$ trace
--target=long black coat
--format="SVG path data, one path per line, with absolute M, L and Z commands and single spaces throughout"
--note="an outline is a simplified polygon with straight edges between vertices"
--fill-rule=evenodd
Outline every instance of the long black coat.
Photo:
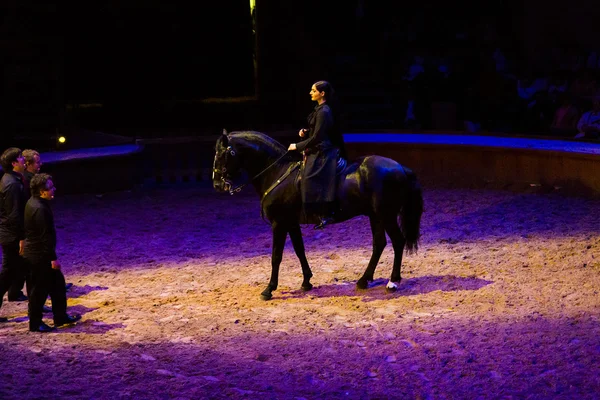
M 23 181 L 21 175 L 13 171 L 9 171 L 4 174 L 0 180 L 0 243 L 5 244 L 12 243 L 24 239 L 24 224 L 23 220 L 24 216 L 25 198 Z
M 304 204 L 328 203 L 335 201 L 336 188 L 335 181 L 337 162 L 339 154 L 339 150 L 332 142 L 332 131 L 334 127 L 334 122 L 332 112 L 327 104 L 324 103 L 315 107 L 314 111 L 308 116 L 308 138 L 296 144 L 297 151 L 304 151 L 305 159 L 301 182 L 302 200 Z

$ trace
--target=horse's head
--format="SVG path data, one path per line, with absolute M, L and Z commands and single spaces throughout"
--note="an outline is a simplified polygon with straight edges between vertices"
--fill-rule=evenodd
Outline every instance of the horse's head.
M 243 131 L 235 132 L 228 134 L 225 129 L 217 141 L 215 149 L 215 157 L 213 167 L 213 186 L 218 191 L 227 191 L 232 194 L 239 191 L 248 183 L 256 183 L 265 178 L 264 173 L 273 167 L 280 166 L 279 162 L 286 154 L 286 148 L 277 141 L 262 133 L 254 131 Z M 233 181 L 242 175 L 242 169 L 253 178 L 247 179 L 245 183 L 234 188 Z
M 222 134 L 217 141 L 215 148 L 215 155 L 212 174 L 213 186 L 217 191 L 224 192 L 228 192 L 232 193 L 233 186 L 233 180 L 237 178 L 241 173 L 241 163 L 240 156 L 235 148 L 234 144 L 227 132 L 224 130 Z

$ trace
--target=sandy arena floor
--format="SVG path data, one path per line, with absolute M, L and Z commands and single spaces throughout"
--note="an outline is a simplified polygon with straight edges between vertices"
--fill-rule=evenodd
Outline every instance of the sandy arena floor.
M 391 272 L 392 246 L 387 246 L 375 276 L 379 278 L 368 291 L 356 291 L 355 283 L 365 268 L 371 253 L 370 229 L 366 216 L 316 232 L 309 225 L 303 229 L 315 290 L 300 293 L 301 269 L 288 240 L 281 271 L 280 286 L 272 301 L 262 302 L 259 296 L 270 276 L 271 228 L 260 219 L 258 198 L 251 190 L 232 196 L 214 193 L 207 184 L 190 184 L 97 196 L 87 195 L 56 197 L 55 207 L 60 257 L 67 280 L 76 284 L 69 294 L 70 311 L 83 314 L 82 323 L 45 335 L 27 332 L 26 303 L 5 303 L 0 312 L 11 320 L 0 325 L 0 399 L 17 399 L 435 399 L 597 399 L 600 395 L 600 200 L 483 190 L 425 189 L 421 247 L 417 254 L 405 256 L 400 291 L 386 295 L 384 286 Z

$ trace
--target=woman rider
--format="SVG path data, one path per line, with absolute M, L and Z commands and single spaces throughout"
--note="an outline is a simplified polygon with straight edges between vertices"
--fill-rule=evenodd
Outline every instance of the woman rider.
M 339 156 L 345 157 L 345 149 L 337 112 L 335 93 L 331 85 L 325 81 L 318 81 L 312 85 L 310 93 L 311 100 L 318 103 L 308 118 L 308 129 L 299 130 L 299 136 L 306 139 L 297 143 L 290 144 L 288 151 L 298 150 L 304 153 L 304 165 L 302 173 L 301 188 L 304 210 L 307 216 L 315 215 L 320 219 L 320 223 L 316 225 L 314 229 L 321 229 L 326 225 L 334 221 L 333 214 L 335 209 L 336 179 L 336 170 Z

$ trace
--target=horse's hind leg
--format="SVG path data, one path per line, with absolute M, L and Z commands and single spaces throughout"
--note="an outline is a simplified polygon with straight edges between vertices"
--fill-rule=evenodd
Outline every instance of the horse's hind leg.
M 370 216 L 370 222 L 373 239 L 373 250 L 371 258 L 367 267 L 362 277 L 357 282 L 357 288 L 362 289 L 366 289 L 369 282 L 374 280 L 374 273 L 382 253 L 387 243 L 383 222 L 374 216 Z
M 398 224 L 397 217 L 396 215 L 386 220 L 385 226 L 385 230 L 390 238 L 391 239 L 394 251 L 394 259 L 391 277 L 386 287 L 387 292 L 392 292 L 396 291 L 398 285 L 401 280 L 401 267 L 404 248 L 406 241 Z
M 301 287 L 302 290 L 307 291 L 311 290 L 314 286 L 309 282 L 313 275 L 308 263 L 305 253 L 305 249 L 302 236 L 301 230 L 299 225 L 296 225 L 289 229 L 289 233 L 293 246 L 295 252 L 301 264 L 303 276 L 303 281 Z
M 273 222 L 272 227 L 272 232 L 273 236 L 272 241 L 273 248 L 272 249 L 272 271 L 270 280 L 268 286 L 261 294 L 261 298 L 264 300 L 270 300 L 272 297 L 272 291 L 276 290 L 278 286 L 278 281 L 279 269 L 282 259 L 285 242 L 287 235 L 287 230 L 280 224 L 276 222 Z

